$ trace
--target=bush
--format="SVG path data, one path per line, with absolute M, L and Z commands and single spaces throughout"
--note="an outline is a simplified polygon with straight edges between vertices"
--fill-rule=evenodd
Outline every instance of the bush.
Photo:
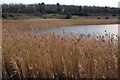
M 71 19 L 72 15 L 70 14 L 66 14 L 66 19 Z
M 79 16 L 91 16 L 89 14 L 85 12 L 81 12 L 80 14 L 79 12 Z
M 99 16 L 97 19 L 101 19 Z
M 105 16 L 105 19 L 109 19 L 108 15 L 106 18 Z
M 2 16 L 2 18 L 8 18 L 8 15 L 3 13 Z
M 2 18 L 7 18 L 7 16 L 6 15 L 2 15 Z
M 9 16 L 10 17 L 14 17 L 11 13 Z
M 48 18 L 44 16 L 43 18 L 45 19 Z
M 114 14 L 113 14 L 112 16 L 118 16 Z

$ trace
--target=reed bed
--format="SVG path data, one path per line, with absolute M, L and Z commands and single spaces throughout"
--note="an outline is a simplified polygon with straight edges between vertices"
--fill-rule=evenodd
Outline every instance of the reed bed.
M 105 24 L 118 24 L 118 19 L 99 19 L 101 20 L 97 19 L 30 19 L 28 20 L 2 20 L 4 29 L 6 29 L 10 31 L 10 30 L 14 31 L 17 30 L 21 31 L 19 30 L 23 31 L 24 30 L 39 29 L 49 27 L 55 27 L 62 26 L 66 26 L 81 25 L 90 25 Z
M 3 34 L 3 74 L 3 79 L 13 79 L 17 78 L 21 80 L 28 78 L 42 78 L 40 79 L 47 78 L 52 78 L 60 80 L 62 78 L 71 78 L 75 79 L 82 78 L 110 78 L 117 78 L 118 76 L 118 64 L 117 66 L 118 60 L 117 56 L 118 54 L 118 43 L 117 36 L 113 34 L 98 35 L 94 34 L 95 35 L 87 34 L 79 34 L 81 33 L 75 34 L 70 32 L 68 33 L 64 33 L 63 37 L 59 34 L 50 32 L 48 33 L 37 33 L 21 32 L 11 33 L 5 30 Z

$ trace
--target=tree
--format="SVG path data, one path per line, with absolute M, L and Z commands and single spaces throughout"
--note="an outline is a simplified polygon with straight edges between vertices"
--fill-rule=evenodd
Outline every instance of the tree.
M 45 5 L 43 1 L 41 4 L 41 5 Z
M 60 4 L 58 3 L 55 5 L 60 6 Z
M 119 9 L 117 8 L 111 7 L 113 8 L 109 7 L 106 7 L 108 6 L 104 7 L 88 6 L 82 6 L 66 5 L 61 5 L 58 3 L 54 5 L 52 4 L 51 6 L 50 4 L 48 5 L 44 4 L 44 2 L 41 3 L 35 4 L 2 4 L 2 12 L 5 13 L 25 13 L 30 14 L 32 13 L 37 14 L 41 13 L 45 14 L 52 13 L 62 14 L 67 16 L 65 17 L 68 18 L 69 18 L 69 15 L 66 15 L 67 14 L 65 13 L 70 13 L 72 15 L 79 15 L 83 16 L 94 15 L 104 15 L 102 14 L 106 13 L 109 15 L 107 16 L 111 15 L 115 14 L 113 15 L 118 15 L 118 13 Z M 4 15 L 3 17 L 5 17 Z
M 106 5 L 105 8 L 108 8 Z
M 59 3 L 55 4 L 57 5 L 57 13 L 61 13 L 62 11 L 61 7 Z
M 82 9 L 82 6 L 79 6 L 79 11 L 83 10 Z
M 38 5 L 41 5 L 39 2 Z

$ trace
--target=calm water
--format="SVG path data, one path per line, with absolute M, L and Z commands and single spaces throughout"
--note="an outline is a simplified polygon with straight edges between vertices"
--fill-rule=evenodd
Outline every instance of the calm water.
M 119 34 L 118 33 L 118 24 L 107 24 L 105 25 L 88 25 L 74 26 L 69 26 L 55 27 L 51 28 L 41 29 L 33 30 L 33 32 L 55 32 L 59 33 L 68 32 L 81 33 L 91 33 L 91 34 L 95 33 L 100 34 L 104 34 L 106 29 L 107 33 Z

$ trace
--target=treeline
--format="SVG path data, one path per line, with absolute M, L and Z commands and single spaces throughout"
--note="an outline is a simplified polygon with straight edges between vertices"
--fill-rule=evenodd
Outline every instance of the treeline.
M 60 5 L 59 3 L 55 4 L 45 4 L 42 2 L 43 3 L 33 4 L 2 4 L 2 12 L 5 13 L 21 13 L 32 14 L 39 15 L 40 13 L 43 14 L 47 14 L 51 13 L 58 14 L 68 14 L 75 15 L 84 16 L 97 15 L 95 16 L 99 15 L 103 15 L 107 14 L 115 16 L 118 14 L 118 8 L 110 7 L 106 7 L 108 6 L 104 7 L 90 6 L 83 6 L 67 5 Z

